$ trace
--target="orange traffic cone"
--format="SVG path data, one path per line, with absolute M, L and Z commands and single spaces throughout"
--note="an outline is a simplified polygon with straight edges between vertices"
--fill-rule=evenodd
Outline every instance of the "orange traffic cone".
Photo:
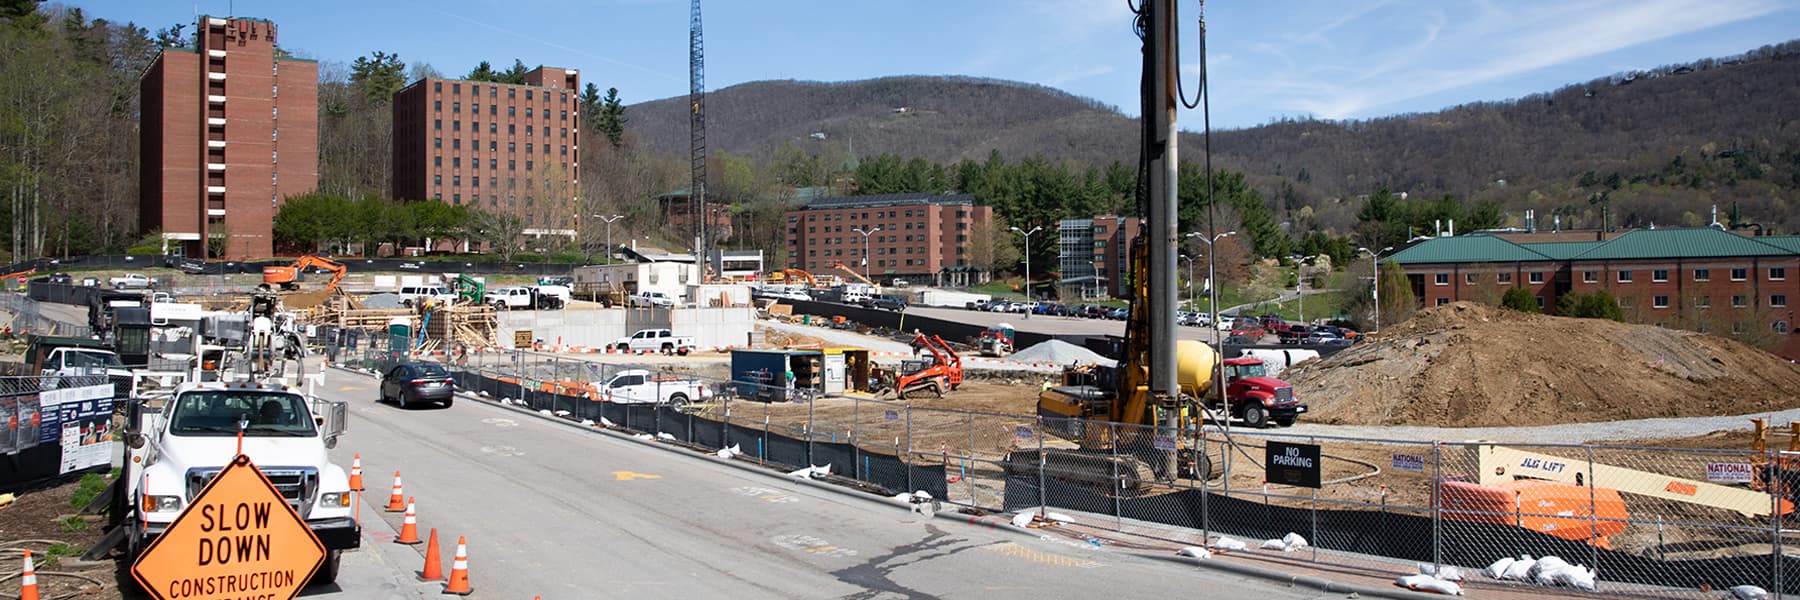
M 360 455 L 359 453 L 354 456 L 349 479 L 349 489 L 355 491 L 364 491 L 364 486 L 362 476 L 362 467 L 360 461 Z
M 396 470 L 391 494 L 389 502 L 386 508 L 386 512 L 398 512 L 406 510 L 406 506 L 403 494 L 402 480 L 400 471 Z
M 414 503 L 416 497 L 407 501 L 405 514 L 403 520 L 403 525 L 398 537 L 395 542 L 401 544 L 415 545 L 421 542 L 417 535 L 417 518 Z
M 21 579 L 20 600 L 39 600 L 39 592 L 31 552 L 27 549 L 24 553 L 23 570 Z
M 443 593 L 449 594 L 468 595 L 472 593 L 472 589 L 469 584 L 467 558 L 465 538 L 459 536 L 456 552 L 454 556 L 449 580 Z
M 429 532 L 428 547 L 425 554 L 425 564 L 419 575 L 419 581 L 444 581 L 439 546 L 436 528 L 431 528 Z

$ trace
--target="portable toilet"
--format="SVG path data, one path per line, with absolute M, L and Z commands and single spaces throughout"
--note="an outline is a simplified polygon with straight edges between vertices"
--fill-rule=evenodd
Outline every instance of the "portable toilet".
M 823 378 L 824 392 L 828 394 L 850 391 L 868 391 L 871 368 L 868 350 L 854 347 L 835 347 L 823 349 Z

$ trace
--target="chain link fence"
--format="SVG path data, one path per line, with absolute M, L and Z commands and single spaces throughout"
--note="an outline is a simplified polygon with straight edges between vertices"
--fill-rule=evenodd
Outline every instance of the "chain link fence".
M 343 348 L 335 362 L 378 372 L 404 359 L 444 362 L 466 391 L 570 420 L 646 434 L 709 451 L 736 448 L 741 458 L 786 470 L 829 465 L 833 477 L 885 495 L 924 490 L 943 503 L 977 512 L 1059 512 L 1082 524 L 1181 545 L 1221 544 L 1222 537 L 1245 542 L 1251 555 L 1270 562 L 1320 565 L 1387 577 L 1418 573 L 1421 567 L 1460 566 L 1472 588 L 1502 589 L 1589 585 L 1581 577 L 1499 581 L 1480 572 L 1500 558 L 1556 558 L 1589 574 L 1596 592 L 1632 596 L 1711 598 L 1737 585 L 1756 585 L 1778 596 L 1800 593 L 1800 565 L 1783 552 L 1794 503 L 1800 499 L 1800 455 L 1745 450 L 1402 440 L 1296 435 L 1281 430 L 1207 427 L 1173 430 L 1089 421 L 1050 421 L 1036 416 L 925 408 L 858 395 L 838 395 L 532 352 L 408 354 L 388 351 L 378 335 L 352 352 Z M 629 397 L 604 385 L 621 373 L 642 373 L 655 394 Z M 1294 463 L 1318 485 L 1293 484 Z M 1091 440 L 1085 450 L 1067 438 Z M 676 389 L 689 397 L 669 402 Z

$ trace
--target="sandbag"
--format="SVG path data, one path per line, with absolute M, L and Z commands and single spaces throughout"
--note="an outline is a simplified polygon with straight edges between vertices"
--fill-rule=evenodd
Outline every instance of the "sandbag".
M 1464 595 L 1461 586 L 1453 582 L 1441 580 L 1429 575 L 1420 574 L 1403 576 L 1396 580 L 1396 584 L 1409 590 L 1431 592 L 1449 595 Z
M 1512 557 L 1503 557 L 1490 564 L 1482 573 L 1492 579 L 1501 579 L 1510 565 L 1518 560 Z

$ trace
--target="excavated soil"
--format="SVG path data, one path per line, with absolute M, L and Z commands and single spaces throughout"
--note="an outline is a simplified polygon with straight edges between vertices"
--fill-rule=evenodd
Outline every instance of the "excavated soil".
M 1415 316 L 1329 358 L 1299 365 L 1282 374 L 1313 407 L 1309 420 L 1334 424 L 1464 427 L 1522 426 L 1635 419 L 1749 414 L 1800 407 L 1800 368 L 1774 355 L 1732 340 L 1693 332 L 1595 319 L 1577 319 L 1525 313 L 1465 302 L 1420 311 Z

